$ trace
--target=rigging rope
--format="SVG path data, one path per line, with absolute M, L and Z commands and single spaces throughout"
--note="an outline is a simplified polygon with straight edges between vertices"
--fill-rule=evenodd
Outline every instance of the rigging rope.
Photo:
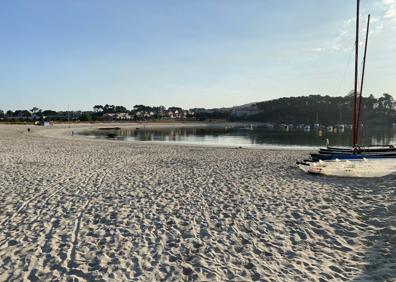
M 344 82 L 345 78 L 346 75 L 350 65 L 353 52 L 354 48 L 352 47 L 350 51 L 349 58 L 348 56 L 347 64 L 345 69 L 341 80 L 335 94 L 338 95 L 339 92 Z

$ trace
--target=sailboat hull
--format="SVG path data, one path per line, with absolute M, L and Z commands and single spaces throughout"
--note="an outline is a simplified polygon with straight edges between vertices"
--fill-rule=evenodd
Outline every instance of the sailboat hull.
M 313 153 L 312 152 L 311 157 L 313 161 L 325 160 L 346 159 L 361 159 L 365 158 L 368 159 L 389 158 L 396 158 L 396 152 L 380 153 L 374 153 L 376 152 L 368 153 L 358 153 L 360 154 L 354 153 L 356 154 L 345 152 L 322 153 L 318 152 L 320 153 Z
M 354 160 L 332 161 L 325 161 L 306 163 L 301 163 L 298 165 L 300 169 L 307 173 L 314 174 L 329 176 L 346 177 L 360 177 L 368 178 L 383 177 L 391 174 L 396 173 L 396 160 L 392 159 L 374 159 L 370 160 L 366 159 L 359 160 Z
M 336 152 L 345 153 L 381 153 L 392 152 L 396 152 L 396 148 L 394 146 L 390 145 L 385 145 L 387 146 L 373 146 L 363 147 L 352 149 L 354 148 L 338 147 L 332 147 L 320 148 L 319 152 L 326 153 L 338 153 Z

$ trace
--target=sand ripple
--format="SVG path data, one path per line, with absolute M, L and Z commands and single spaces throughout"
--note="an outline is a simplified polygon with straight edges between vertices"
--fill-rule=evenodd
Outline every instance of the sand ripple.
M 313 281 L 344 280 L 367 281 L 396 279 L 396 179 L 394 175 L 380 180 L 324 178 L 306 175 L 294 168 L 294 161 L 303 157 L 305 152 L 287 152 L 222 148 L 207 148 L 98 142 L 79 140 L 71 141 L 24 134 L 25 126 L 0 126 L 0 280 L 67 280 L 74 279 L 83 281 L 106 280 L 111 281 L 152 280 Z

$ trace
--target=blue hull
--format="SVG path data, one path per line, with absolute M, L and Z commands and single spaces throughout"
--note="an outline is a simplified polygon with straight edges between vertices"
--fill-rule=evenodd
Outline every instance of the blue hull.
M 375 159 L 382 158 L 380 159 L 387 158 L 396 158 L 396 153 L 364 153 L 356 154 L 346 153 L 342 153 L 336 152 L 338 153 L 315 154 L 311 154 L 311 157 L 313 161 L 324 160 L 333 160 L 338 159 L 342 160 L 349 159 L 364 159 L 362 158 L 371 159 Z

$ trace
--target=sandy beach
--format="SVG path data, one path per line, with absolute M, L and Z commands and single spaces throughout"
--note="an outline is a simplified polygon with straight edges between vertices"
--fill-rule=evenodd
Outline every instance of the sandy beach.
M 87 140 L 64 135 L 64 131 L 77 130 L 59 126 L 48 128 L 33 127 L 29 134 L 25 125 L 0 125 L 0 281 L 20 280 L 41 281 L 156 281 L 160 280 L 217 281 L 396 281 L 396 175 L 378 179 L 348 179 L 312 176 L 304 174 L 295 167 L 295 161 L 304 158 L 308 151 L 286 151 L 132 143 Z

